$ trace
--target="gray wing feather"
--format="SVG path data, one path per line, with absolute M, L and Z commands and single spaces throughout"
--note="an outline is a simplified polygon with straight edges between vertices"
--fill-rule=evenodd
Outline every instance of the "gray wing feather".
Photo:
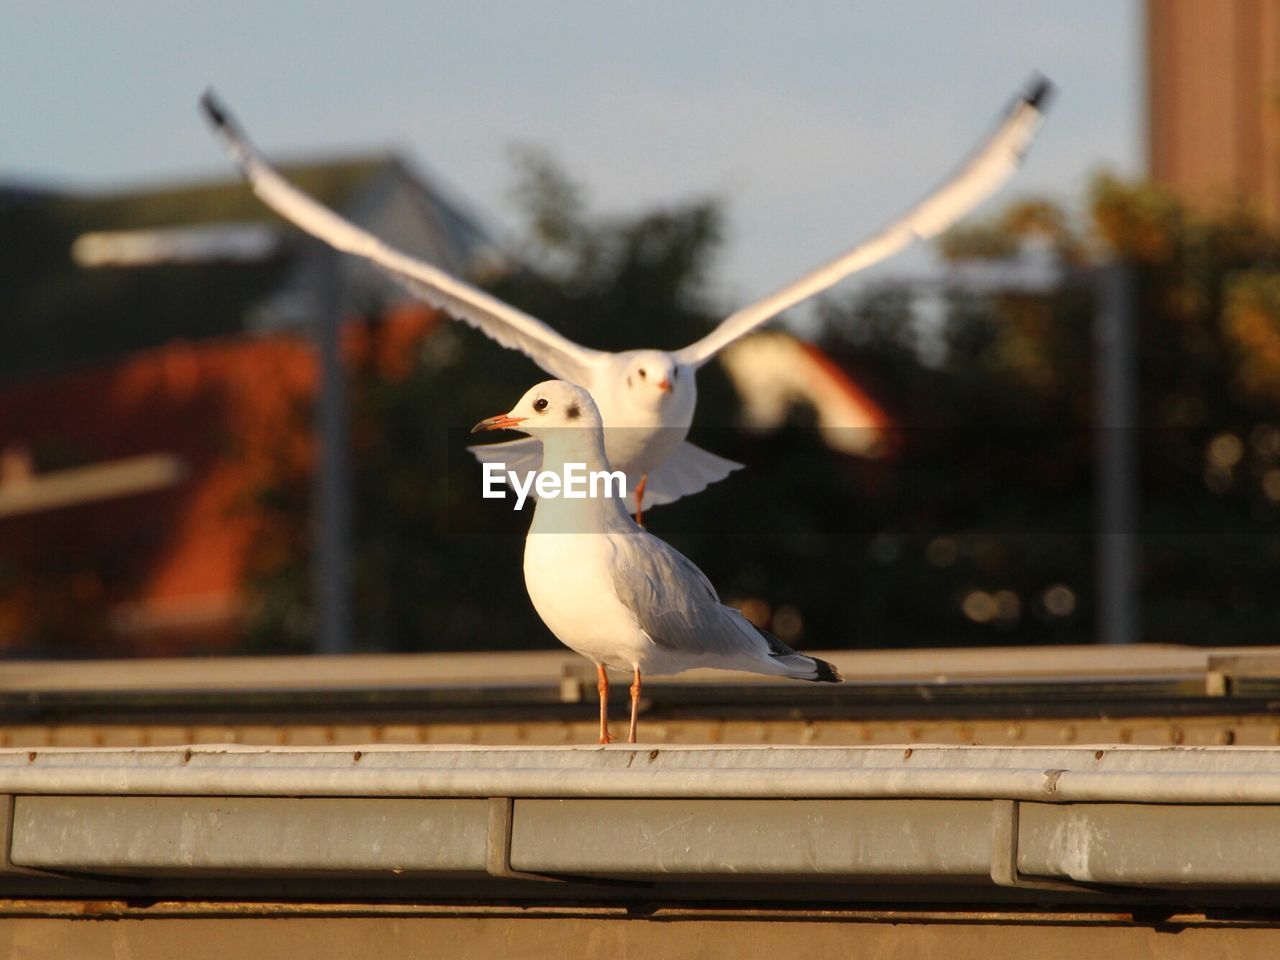
M 916 239 L 933 236 L 956 221 L 996 191 L 1015 173 L 1042 121 L 1052 85 L 1043 78 L 1037 78 L 1032 88 L 1016 101 L 991 138 L 940 187 L 904 215 L 872 237 L 753 304 L 736 311 L 703 338 L 675 353 L 679 361 L 698 368 L 724 347 L 790 307 L 834 285 L 847 276 L 888 258 Z
M 394 248 L 323 205 L 290 183 L 260 154 L 220 103 L 208 91 L 200 103 L 257 196 L 269 207 L 295 225 L 338 250 L 366 259 L 398 282 L 412 294 L 488 335 L 502 346 L 522 351 L 553 376 L 590 387 L 596 368 L 608 359 L 608 354 L 577 345 L 541 321 L 426 262 Z
M 642 532 L 617 536 L 614 540 L 615 558 L 611 571 L 617 596 L 632 612 L 640 626 L 654 643 L 664 648 L 714 660 L 769 658 L 769 642 L 736 611 L 722 604 L 713 586 L 694 564 L 662 540 Z

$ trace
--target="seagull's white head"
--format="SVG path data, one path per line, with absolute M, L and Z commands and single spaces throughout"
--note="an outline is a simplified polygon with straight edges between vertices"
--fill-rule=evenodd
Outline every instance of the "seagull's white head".
M 624 373 L 625 384 L 628 397 L 635 403 L 648 408 L 660 408 L 672 403 L 678 395 L 683 395 L 689 384 L 681 382 L 680 366 L 671 355 L 657 350 L 639 350 L 629 353 Z M 688 381 L 691 376 L 687 371 L 683 380 Z
M 568 428 L 600 429 L 602 421 L 597 405 L 587 390 L 565 381 L 549 380 L 536 385 L 526 392 L 509 412 L 482 420 L 472 428 L 472 433 L 489 430 L 511 429 L 545 440 L 547 431 Z

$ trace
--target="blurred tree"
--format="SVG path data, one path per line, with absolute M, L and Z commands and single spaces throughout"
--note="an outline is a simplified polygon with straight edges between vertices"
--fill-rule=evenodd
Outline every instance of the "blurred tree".
M 943 242 L 953 260 L 1019 250 L 1029 235 L 1049 244 L 1055 258 L 1068 266 L 1117 261 L 1132 264 L 1137 276 L 1138 393 L 1146 638 L 1157 642 L 1269 643 L 1280 623 L 1280 612 L 1264 600 L 1274 590 L 1280 475 L 1273 471 L 1279 352 L 1273 346 L 1280 310 L 1274 282 L 1280 237 L 1251 210 L 1236 205 L 1206 214 L 1194 212 L 1161 187 L 1100 176 L 1092 185 L 1084 227 L 1078 230 L 1043 204 L 1015 205 L 991 222 L 966 228 L 970 235 L 998 237 L 973 244 L 962 235 Z M 947 319 L 949 353 L 943 369 L 971 381 L 961 394 L 994 401 L 987 424 L 1018 424 L 1018 403 L 1045 432 L 1045 452 L 1053 448 L 1052 435 L 1062 433 L 1057 455 L 1088 462 L 1093 445 L 1078 442 L 1094 419 L 1089 333 L 1095 309 L 1083 272 L 1051 298 L 996 297 L 952 311 Z M 1075 514 L 1085 519 L 1091 498 L 1088 471 L 1081 470 L 1074 486 Z M 1036 567 L 1033 556 L 1012 556 L 1003 577 L 1011 585 Z M 1074 578 L 1088 589 L 1090 549 L 1084 549 Z M 1006 505 L 1023 497 L 1012 491 L 1002 498 Z
M 1145 622 L 1152 642 L 1270 643 L 1280 619 L 1274 602 L 1280 517 L 1280 238 L 1243 209 L 1196 215 L 1159 188 L 1102 177 L 1095 181 L 1081 225 L 1049 201 L 1027 200 L 942 238 L 941 251 L 950 261 L 1046 259 L 1061 265 L 1066 281 L 1053 293 L 945 291 L 940 309 L 922 310 L 920 290 L 889 283 L 820 305 L 820 342 L 890 413 L 898 427 L 887 458 L 865 461 L 832 453 L 799 411 L 791 428 L 759 438 L 737 428 L 729 385 L 714 363 L 701 372 L 695 441 L 747 465 L 747 471 L 651 515 L 649 528 L 685 551 L 748 616 L 801 647 L 1092 642 L 1094 495 L 1094 297 L 1089 264 L 1124 259 L 1137 269 Z M 371 650 L 554 647 L 529 605 L 519 570 L 529 515 L 474 495 L 479 471 L 467 452 L 466 426 L 503 408 L 545 375 L 526 359 L 457 324 L 442 321 L 409 344 L 384 343 L 393 327 L 372 322 L 353 361 L 355 508 L 354 603 L 358 644 Z M 722 238 L 722 206 L 707 199 L 611 219 L 591 212 L 581 188 L 539 152 L 521 151 L 516 197 L 526 228 L 523 270 L 497 281 L 493 291 L 583 343 L 608 349 L 687 344 L 716 319 L 707 282 Z M 255 634 L 262 646 L 305 645 L 310 633 L 305 526 L 306 477 L 263 494 L 278 504 L 296 549 L 257 576 Z
M 1225 333 L 1236 360 L 1236 385 L 1254 400 L 1271 401 L 1280 396 L 1280 270 L 1246 270 L 1233 277 L 1228 290 L 1224 321 Z
M 1093 215 L 1100 242 L 1113 256 L 1136 263 L 1139 277 L 1140 406 L 1144 525 L 1145 599 L 1151 638 L 1211 643 L 1271 643 L 1280 624 L 1280 608 L 1274 603 L 1280 547 L 1280 488 L 1268 480 L 1277 458 L 1269 443 L 1280 411 L 1280 394 L 1267 386 L 1276 382 L 1275 356 L 1265 349 L 1266 331 L 1277 329 L 1277 302 L 1269 296 L 1267 278 L 1280 268 L 1280 237 L 1253 209 L 1237 204 L 1203 214 L 1181 204 L 1163 188 L 1100 178 L 1093 191 Z

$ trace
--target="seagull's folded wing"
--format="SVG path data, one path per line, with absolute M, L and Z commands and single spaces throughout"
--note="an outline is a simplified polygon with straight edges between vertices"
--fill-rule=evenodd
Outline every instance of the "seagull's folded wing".
M 257 196 L 276 213 L 338 250 L 367 259 L 397 280 L 419 298 L 478 329 L 503 346 L 522 351 L 553 376 L 590 387 L 593 370 L 609 355 L 577 345 L 535 318 L 421 260 L 393 248 L 321 204 L 291 184 L 273 168 L 240 131 L 225 109 L 208 93 L 200 102 Z
M 738 610 L 722 604 L 713 586 L 695 565 L 667 543 L 646 533 L 641 532 L 614 536 L 614 557 L 610 569 L 617 597 L 631 611 L 641 629 L 666 656 L 666 672 L 702 667 L 739 670 L 811 680 L 823 678 L 824 666 L 831 679 L 839 679 L 829 666 L 799 653 L 753 626 Z
M 1039 77 L 1030 90 L 1017 99 L 993 134 L 951 177 L 912 209 L 871 238 L 753 304 L 734 312 L 706 336 L 675 353 L 680 362 L 700 367 L 724 347 L 789 308 L 826 289 L 851 274 L 890 257 L 917 238 L 926 238 L 941 232 L 989 197 L 1014 174 L 1040 125 L 1051 88 L 1048 81 Z
M 645 532 L 617 536 L 614 540 L 615 552 L 611 572 L 618 599 L 632 611 L 641 627 L 652 641 L 665 649 L 694 661 L 707 658 L 732 659 L 743 653 L 767 655 L 767 643 L 753 630 L 743 632 L 728 614 L 711 583 L 693 563 L 664 541 Z

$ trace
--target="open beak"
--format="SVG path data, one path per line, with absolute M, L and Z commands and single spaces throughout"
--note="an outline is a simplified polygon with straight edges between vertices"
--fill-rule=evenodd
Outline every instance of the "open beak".
M 502 414 L 479 421 L 469 432 L 473 434 L 483 431 L 490 431 L 510 428 L 527 419 L 520 417 L 513 417 L 507 414 Z
M 656 384 L 656 385 L 659 390 L 670 393 L 673 391 L 673 386 L 669 378 L 665 378 Z

